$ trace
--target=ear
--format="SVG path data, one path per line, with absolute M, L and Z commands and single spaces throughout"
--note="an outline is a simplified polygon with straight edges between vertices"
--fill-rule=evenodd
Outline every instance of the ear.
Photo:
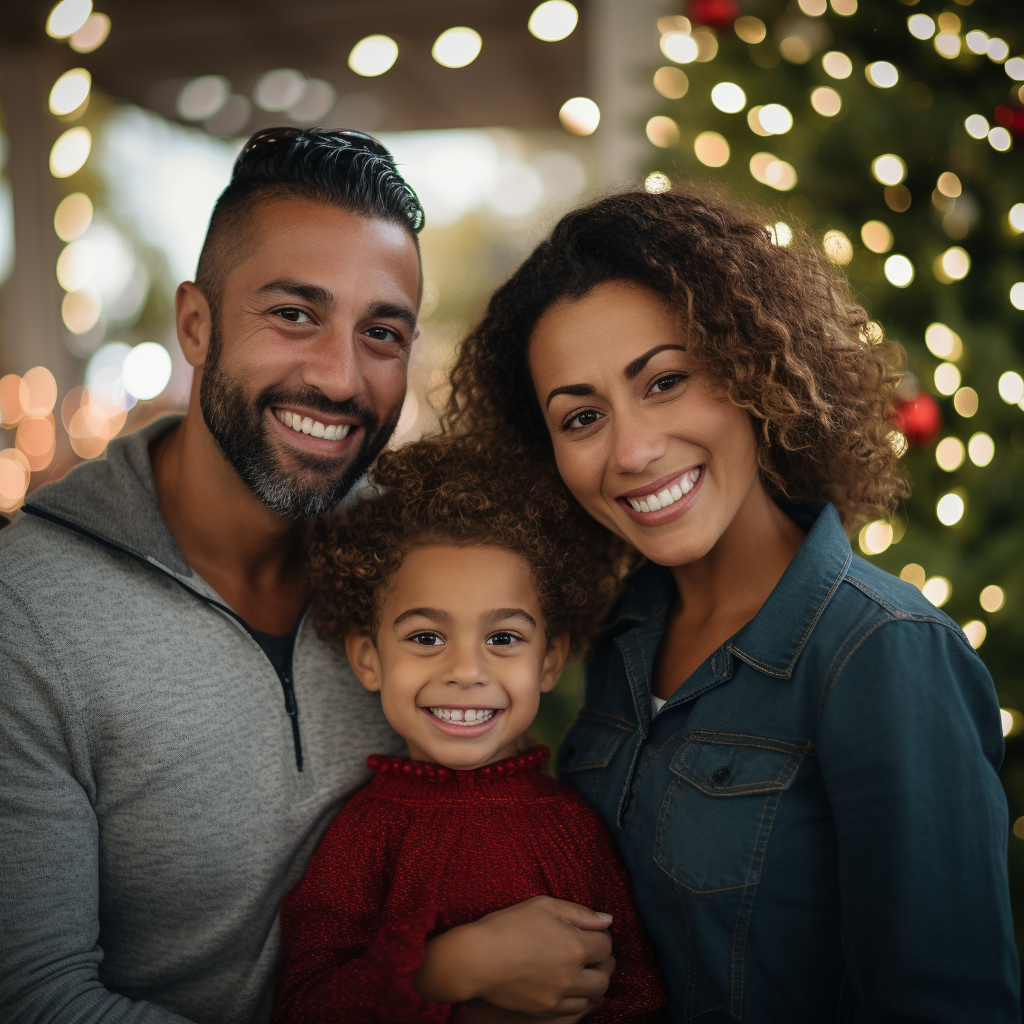
M 352 668 L 362 685 L 370 692 L 380 692 L 382 684 L 382 669 L 379 654 L 371 637 L 351 632 L 345 639 L 345 650 Z
M 212 324 L 211 312 L 205 296 L 193 282 L 183 282 L 178 286 L 175 296 L 175 315 L 178 341 L 187 362 L 195 369 L 202 369 L 208 354 Z
M 569 635 L 565 633 L 552 639 L 549 643 L 542 667 L 540 692 L 549 692 L 554 689 L 564 668 L 569 649 Z

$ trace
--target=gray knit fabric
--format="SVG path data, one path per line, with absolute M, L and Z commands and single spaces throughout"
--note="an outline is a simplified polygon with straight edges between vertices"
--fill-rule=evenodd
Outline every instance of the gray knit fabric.
M 364 759 L 373 751 L 399 752 L 403 745 L 384 720 L 378 696 L 364 692 L 346 663 L 303 622 L 292 662 L 305 763 L 299 773 L 280 680 L 260 646 L 224 611 L 217 595 L 186 563 L 159 513 L 147 445 L 177 421 L 165 418 L 110 446 L 106 460 L 84 465 L 29 497 L 30 508 L 67 525 L 22 512 L 0 534 L 0 1022 L 237 1024 L 268 1021 L 281 952 L 276 911 L 341 802 L 369 778 Z

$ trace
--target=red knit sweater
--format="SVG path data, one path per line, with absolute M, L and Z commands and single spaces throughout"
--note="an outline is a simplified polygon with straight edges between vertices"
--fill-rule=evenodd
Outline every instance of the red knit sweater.
M 611 933 L 617 965 L 604 1003 L 586 1019 L 589 1024 L 652 1021 L 665 999 L 659 970 L 632 903 L 629 880 L 599 814 L 575 790 L 541 772 L 550 751 L 538 745 L 527 754 L 472 771 L 460 771 L 395 757 L 373 756 L 367 763 L 377 774 L 367 787 L 353 796 L 331 824 L 300 882 L 291 890 L 280 911 L 287 961 L 274 1008 L 274 1022 L 347 1022 L 449 1022 L 461 1017 L 461 1007 L 426 1002 L 412 989 L 411 976 L 423 961 L 426 938 L 543 893 L 614 915 Z

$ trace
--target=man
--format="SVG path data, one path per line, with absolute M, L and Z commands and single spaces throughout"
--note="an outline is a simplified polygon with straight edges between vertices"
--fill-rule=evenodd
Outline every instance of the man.
M 391 436 L 403 402 L 421 283 L 416 236 L 423 210 L 383 146 L 362 133 L 274 128 L 250 139 L 214 209 L 194 283 L 180 284 L 176 298 L 178 341 L 195 372 L 188 410 L 110 444 L 106 460 L 87 464 L 32 495 L 21 515 L 0 536 L 0 1021 L 55 1024 L 112 1021 L 146 1024 L 237 1024 L 268 1021 L 280 951 L 277 912 L 339 804 L 368 779 L 366 755 L 405 749 L 347 665 L 305 622 L 307 522 L 338 504 Z M 613 965 L 607 915 L 541 896 L 431 940 L 416 986 L 439 1004 L 476 1000 L 467 1022 L 522 1020 L 485 1003 L 574 1021 L 604 993 Z
M 420 272 L 416 237 L 423 211 L 382 145 L 360 133 L 284 130 L 258 133 L 246 146 L 214 211 L 195 282 L 180 285 L 175 303 L 179 341 L 196 374 L 185 418 L 165 418 L 111 445 L 106 460 L 85 465 L 34 494 L 0 540 L 0 1019 L 7 1021 L 249 1022 L 268 1019 L 278 959 L 277 910 L 340 802 L 369 778 L 363 762 L 371 751 L 402 749 L 372 698 L 305 621 L 304 554 L 308 520 L 334 506 L 369 465 L 394 430 L 405 394 L 408 356 L 417 332 Z

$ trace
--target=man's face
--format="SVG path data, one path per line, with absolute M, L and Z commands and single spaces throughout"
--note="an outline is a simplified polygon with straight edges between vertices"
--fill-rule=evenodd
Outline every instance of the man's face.
M 402 226 L 332 207 L 286 198 L 261 204 L 252 216 L 250 253 L 226 274 L 218 307 L 212 310 L 211 338 L 200 384 L 200 406 L 208 428 L 232 466 L 265 506 L 283 517 L 314 517 L 332 509 L 366 470 L 394 431 L 405 394 L 410 347 L 418 332 L 419 264 L 414 242 Z

